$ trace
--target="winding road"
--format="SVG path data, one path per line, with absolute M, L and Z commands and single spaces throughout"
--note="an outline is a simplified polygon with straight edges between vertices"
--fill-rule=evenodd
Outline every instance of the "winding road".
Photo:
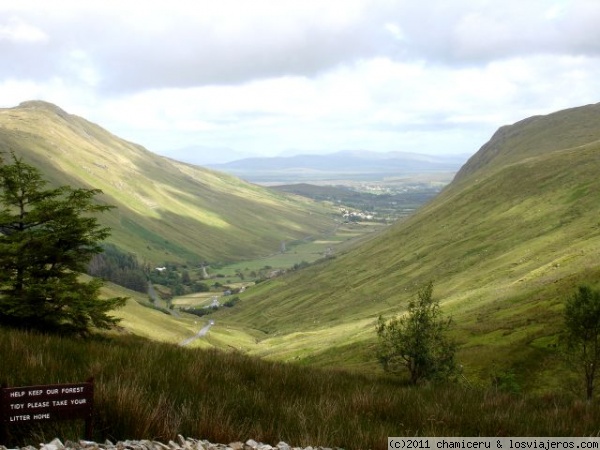
M 214 320 L 210 320 L 207 325 L 200 329 L 198 333 L 196 335 L 189 338 L 183 341 L 178 345 L 182 346 L 186 346 L 191 342 L 206 335 L 210 329 L 214 324 Z

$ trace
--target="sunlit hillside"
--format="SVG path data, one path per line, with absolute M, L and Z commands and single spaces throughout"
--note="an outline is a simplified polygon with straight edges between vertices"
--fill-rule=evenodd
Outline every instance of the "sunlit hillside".
M 238 307 L 217 313 L 214 317 L 222 322 L 243 324 L 261 331 L 264 335 L 252 352 L 270 357 L 329 366 L 342 365 L 370 371 L 377 369 L 374 351 L 376 318 L 381 314 L 388 317 L 402 312 L 419 287 L 432 279 L 435 285 L 434 295 L 441 300 L 444 311 L 452 315 L 456 325 L 454 336 L 460 342 L 460 357 L 467 375 L 484 377 L 501 368 L 511 370 L 532 386 L 550 383 L 555 342 L 564 299 L 581 282 L 597 283 L 600 279 L 600 130 L 600 103 L 531 119 L 500 129 L 464 167 L 451 185 L 409 219 L 397 224 L 384 234 L 332 260 L 259 286 L 244 294 Z
M 125 250 L 135 253 L 141 261 L 160 263 L 165 261 L 184 262 L 241 260 L 276 252 L 282 241 L 298 239 L 328 230 L 334 226 L 326 211 L 308 201 L 270 191 L 228 175 L 171 160 L 154 154 L 142 147 L 119 138 L 98 126 L 48 103 L 32 100 L 14 108 L 0 109 L 0 148 L 4 153 L 12 152 L 40 169 L 45 177 L 55 184 L 68 184 L 101 189 L 104 193 L 101 200 L 117 207 L 101 219 L 112 228 L 111 240 Z

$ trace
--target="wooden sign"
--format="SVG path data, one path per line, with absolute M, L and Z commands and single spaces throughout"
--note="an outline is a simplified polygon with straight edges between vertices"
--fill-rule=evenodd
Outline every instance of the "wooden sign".
M 82 419 L 86 421 L 86 439 L 91 440 L 94 393 L 93 378 L 84 383 L 30 386 L 20 387 L 2 387 L 0 398 L 0 421 L 6 426 L 44 421 Z

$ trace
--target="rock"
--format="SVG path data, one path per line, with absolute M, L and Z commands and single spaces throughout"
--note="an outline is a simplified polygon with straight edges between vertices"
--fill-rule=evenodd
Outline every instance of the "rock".
M 170 450 L 170 447 L 160 442 L 156 441 L 152 441 L 152 443 L 154 447 L 155 450 Z
M 196 450 L 205 450 L 208 448 L 206 444 L 202 441 L 196 441 L 195 446 Z
M 252 439 L 250 439 L 246 441 L 244 448 L 248 450 L 255 450 L 257 449 L 259 444 L 255 441 Z
M 149 440 L 140 440 L 139 442 L 138 440 L 138 445 L 144 450 L 155 450 L 154 444 Z
M 218 443 L 212 443 L 206 440 L 198 440 L 190 438 L 185 438 L 179 434 L 176 439 L 177 442 L 171 441 L 166 444 L 157 441 L 145 440 L 130 440 L 120 441 L 114 444 L 107 439 L 103 445 L 92 441 L 80 440 L 79 442 L 67 441 L 64 444 L 57 438 L 46 444 L 40 444 L 40 449 L 30 446 L 14 449 L 10 449 L 0 444 L 0 450 L 344 450 L 341 448 L 315 447 L 309 446 L 305 448 L 299 447 L 293 447 L 285 442 L 281 441 L 274 447 L 270 445 L 258 442 L 252 439 L 248 439 L 245 443 L 238 441 L 232 442 L 227 445 Z
M 63 443 L 58 440 L 59 439 L 54 439 L 51 443 L 43 444 L 39 444 L 41 445 L 40 450 L 60 450 L 64 449 Z M 58 443 L 59 445 L 56 444 Z
M 197 445 L 198 450 L 203 450 L 201 449 L 207 450 L 210 448 L 211 444 L 209 441 L 206 440 L 202 440 L 198 442 Z M 201 447 L 198 446 L 203 446 Z

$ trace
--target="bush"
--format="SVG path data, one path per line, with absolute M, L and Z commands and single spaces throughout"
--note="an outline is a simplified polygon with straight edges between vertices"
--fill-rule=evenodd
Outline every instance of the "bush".
M 447 379 L 456 372 L 456 367 L 454 357 L 456 345 L 446 337 L 446 333 L 451 324 L 451 319 L 442 319 L 439 301 L 433 299 L 433 284 L 430 283 L 418 292 L 417 300 L 409 303 L 408 311 L 406 315 L 386 321 L 380 315 L 377 327 L 377 333 L 379 338 L 378 357 L 384 369 L 389 372 L 394 373 L 409 372 L 410 380 L 413 385 L 422 380 Z

